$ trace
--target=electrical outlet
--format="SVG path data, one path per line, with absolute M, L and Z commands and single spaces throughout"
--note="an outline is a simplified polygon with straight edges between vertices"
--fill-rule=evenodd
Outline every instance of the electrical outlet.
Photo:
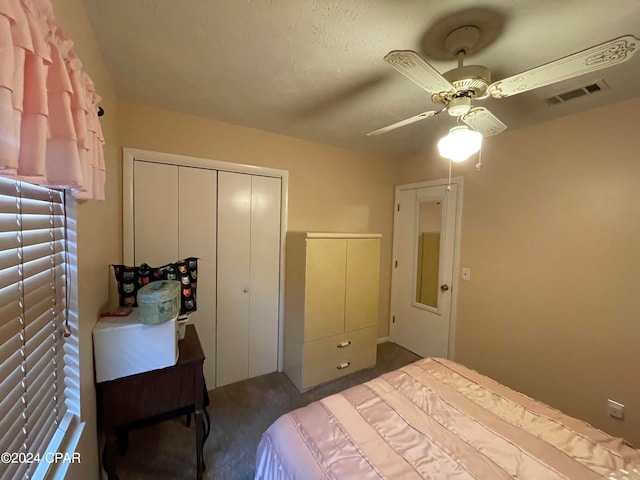
M 607 404 L 607 414 L 611 417 L 621 420 L 623 420 L 624 416 L 624 405 L 620 403 L 610 399 L 608 399 Z
M 471 268 L 463 267 L 462 270 L 462 279 L 466 281 L 470 281 L 471 274 L 470 269 Z

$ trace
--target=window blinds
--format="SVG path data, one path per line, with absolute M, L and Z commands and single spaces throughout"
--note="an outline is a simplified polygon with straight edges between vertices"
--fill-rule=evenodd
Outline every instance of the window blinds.
M 66 309 L 66 284 L 65 265 L 66 257 L 64 192 L 7 179 L 0 177 L 0 447 L 0 451 L 29 455 L 43 454 L 65 412 L 63 367 L 64 367 L 63 331 Z M 0 464 L 0 478 L 29 478 L 39 464 L 26 462 Z

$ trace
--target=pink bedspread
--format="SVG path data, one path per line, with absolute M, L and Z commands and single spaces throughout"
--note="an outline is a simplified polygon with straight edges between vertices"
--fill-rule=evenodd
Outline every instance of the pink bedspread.
M 574 479 L 578 480 L 605 479 L 613 471 L 640 465 L 640 453 L 617 439 L 460 365 L 444 359 L 424 359 L 280 417 L 264 434 L 258 448 L 255 479 L 387 479 L 490 480 L 515 479 L 545 480 Z

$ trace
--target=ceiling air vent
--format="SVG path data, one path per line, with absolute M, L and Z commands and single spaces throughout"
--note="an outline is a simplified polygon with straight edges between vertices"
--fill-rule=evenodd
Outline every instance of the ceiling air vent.
M 548 105 L 556 105 L 580 97 L 596 93 L 609 88 L 603 79 L 590 84 L 550 97 L 545 100 Z

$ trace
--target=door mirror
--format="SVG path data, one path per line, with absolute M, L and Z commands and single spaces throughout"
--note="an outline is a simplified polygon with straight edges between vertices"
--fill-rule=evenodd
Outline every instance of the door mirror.
M 440 247 L 442 218 L 442 202 L 438 200 L 423 200 L 418 203 L 418 215 L 416 268 L 415 299 L 417 303 L 437 309 L 439 294 Z

